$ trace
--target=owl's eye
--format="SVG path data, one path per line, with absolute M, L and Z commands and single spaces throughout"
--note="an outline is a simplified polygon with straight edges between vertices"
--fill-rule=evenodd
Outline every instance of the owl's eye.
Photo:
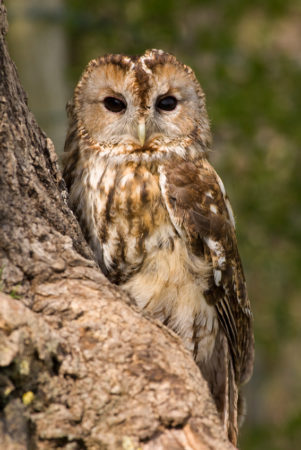
M 162 110 L 167 111 L 171 111 L 175 109 L 177 105 L 178 102 L 176 98 L 172 96 L 168 96 L 159 98 L 158 99 L 156 103 L 156 107 Z
M 126 103 L 121 100 L 115 97 L 106 97 L 104 100 L 104 104 L 106 108 L 107 109 L 112 112 L 116 112 L 114 113 L 120 112 L 126 109 Z

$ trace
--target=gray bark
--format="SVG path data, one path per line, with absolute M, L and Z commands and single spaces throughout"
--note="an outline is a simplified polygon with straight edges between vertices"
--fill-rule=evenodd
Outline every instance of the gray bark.
M 5 450 L 65 448 L 69 450 L 80 449 L 233 449 L 223 430 L 207 386 L 192 358 L 176 335 L 158 322 L 139 313 L 128 297 L 106 279 L 99 270 L 86 243 L 76 220 L 66 203 L 67 196 L 52 143 L 40 129 L 27 106 L 26 96 L 19 82 L 15 67 L 8 54 L 4 39 L 7 29 L 5 8 L 0 0 L 0 146 L 1 152 L 0 175 L 0 257 L 1 277 L 0 310 L 0 444 Z

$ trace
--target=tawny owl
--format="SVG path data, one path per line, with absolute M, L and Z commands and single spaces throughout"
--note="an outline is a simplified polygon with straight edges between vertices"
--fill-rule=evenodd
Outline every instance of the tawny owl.
M 222 181 L 207 160 L 207 151 L 210 147 L 210 130 L 206 111 L 204 94 L 192 70 L 179 62 L 175 57 L 160 50 L 150 50 L 140 57 L 108 55 L 90 62 L 75 90 L 73 99 L 68 106 L 70 123 L 65 145 L 64 175 L 70 194 L 70 205 L 76 214 L 103 273 L 113 282 L 121 286 L 136 302 L 139 308 L 147 311 L 181 336 L 184 344 L 192 353 L 209 385 L 225 427 L 232 442 L 236 442 L 238 417 L 238 388 L 250 378 L 253 362 L 253 345 L 252 320 L 243 271 L 236 243 L 234 217 Z

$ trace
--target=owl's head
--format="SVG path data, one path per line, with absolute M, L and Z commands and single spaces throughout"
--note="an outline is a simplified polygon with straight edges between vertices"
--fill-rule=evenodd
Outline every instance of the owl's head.
M 197 145 L 200 151 L 206 150 L 210 141 L 210 132 L 205 103 L 205 96 L 192 70 L 188 66 L 182 64 L 173 56 L 160 50 L 148 50 L 142 57 L 130 57 L 122 55 L 108 55 L 91 61 L 82 76 L 75 90 L 74 99 L 74 113 L 80 129 L 96 144 L 103 146 L 119 146 L 123 144 L 128 153 L 146 150 L 169 149 L 185 140 L 186 145 L 192 144 Z

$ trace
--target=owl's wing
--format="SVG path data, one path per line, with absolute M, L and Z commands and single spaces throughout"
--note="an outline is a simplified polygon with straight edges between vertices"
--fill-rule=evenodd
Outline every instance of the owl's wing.
M 243 270 L 237 247 L 233 213 L 222 182 L 208 161 L 204 158 L 195 163 L 179 159 L 167 162 L 160 168 L 160 184 L 164 200 L 172 222 L 179 235 L 186 240 L 190 249 L 195 255 L 204 257 L 210 264 L 212 268 L 209 284 L 209 289 L 204 293 L 208 303 L 215 305 L 220 323 L 227 337 L 235 369 L 236 379 L 239 384 L 247 381 L 251 374 L 253 363 L 253 346 L 252 319 Z

